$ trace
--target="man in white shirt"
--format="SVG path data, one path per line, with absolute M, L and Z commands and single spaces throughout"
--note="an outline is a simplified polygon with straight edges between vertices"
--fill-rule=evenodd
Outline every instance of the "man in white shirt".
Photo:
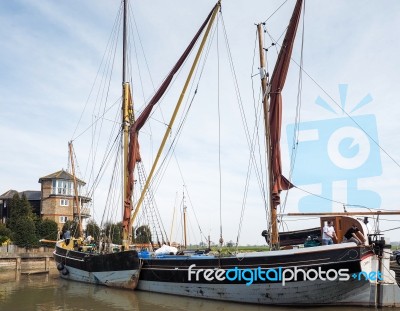
M 333 237 L 337 238 L 333 225 L 333 221 L 329 221 L 328 220 L 327 225 L 325 225 L 323 229 L 322 244 L 325 245 L 329 245 L 333 244 Z

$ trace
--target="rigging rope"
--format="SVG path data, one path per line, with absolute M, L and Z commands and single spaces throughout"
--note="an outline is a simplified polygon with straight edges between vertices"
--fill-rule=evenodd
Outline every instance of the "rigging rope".
M 115 36 L 115 35 L 119 30 L 118 26 L 119 28 L 122 11 L 122 7 L 120 7 L 112 28 L 111 33 L 108 40 L 101 62 L 92 85 L 90 91 L 79 119 L 72 135 L 71 141 L 73 141 L 78 137 L 75 137 L 76 132 L 82 119 L 90 99 L 93 91 L 103 63 L 105 59 L 106 54 L 110 45 L 111 45 L 112 40 Z
M 289 0 L 285 0 L 268 18 L 263 22 L 266 23 L 280 8 Z
M 241 213 L 236 243 L 236 252 L 238 252 L 238 249 L 241 232 L 246 204 L 249 185 L 251 173 L 252 164 L 257 164 L 256 161 L 252 162 L 252 155 L 254 155 L 254 151 L 256 143 L 256 137 L 260 138 L 259 131 L 259 123 L 261 120 L 261 113 L 258 112 L 263 111 L 261 107 L 262 101 L 260 101 L 261 95 L 261 86 L 260 88 L 258 106 L 256 105 L 256 101 L 254 93 L 254 82 L 252 78 L 257 75 L 251 75 L 252 88 L 253 94 L 253 105 L 255 116 L 255 124 L 251 141 L 251 146 L 247 172 L 244 193 L 243 197 Z M 266 215 L 266 223 L 268 223 L 268 209 L 265 189 L 264 178 L 259 178 L 261 192 L 264 204 Z M 253 166 L 255 170 L 261 177 L 263 168 L 262 159 L 262 153 L 260 149 L 261 147 L 258 138 L 257 142 L 259 154 L 260 166 L 260 171 L 257 165 Z M 255 57 L 257 44 L 257 32 L 256 30 L 255 43 L 253 53 L 253 58 L 251 70 L 253 70 L 255 61 Z M 265 139 L 262 140 L 265 147 Z M 255 155 L 254 158 L 255 161 Z
M 304 48 L 305 26 L 305 19 L 306 13 L 305 6 L 305 2 L 303 2 L 302 32 L 301 43 L 300 62 L 298 82 L 298 87 L 297 98 L 296 111 L 293 134 L 293 147 L 291 151 L 291 161 L 288 179 L 291 184 L 297 155 L 298 148 L 294 147 L 298 145 L 299 130 L 299 125 L 301 121 L 301 116 L 302 94 L 302 88 L 303 84 L 302 73 L 304 54 Z M 282 213 L 284 213 L 289 195 L 289 191 L 285 191 L 285 197 L 283 203 L 280 207 Z
M 291 61 L 295 63 L 310 80 L 331 100 L 338 107 L 342 113 L 346 115 L 368 138 L 390 159 L 394 164 L 400 168 L 400 163 L 395 160 L 367 131 L 365 131 L 359 123 L 347 112 L 344 109 L 317 81 L 292 57 L 291 56 Z M 279 43 L 275 41 L 275 45 L 279 45 Z M 273 40 L 272 36 L 271 39 Z
M 181 116 L 181 120 L 174 138 L 173 138 L 169 148 L 166 153 L 151 183 L 150 187 L 156 192 L 163 176 L 165 173 L 173 154 L 178 166 L 183 182 L 185 183 L 182 172 L 179 166 L 176 155 L 175 150 L 178 141 L 182 131 L 183 126 L 187 118 L 189 111 L 192 106 L 195 96 L 196 96 L 199 83 L 198 82 L 192 98 L 188 106 L 189 96 L 186 102 L 184 110 L 186 112 Z M 198 79 L 199 81 L 203 73 L 205 66 L 205 62 L 209 53 L 212 40 L 210 40 L 208 44 L 207 51 L 203 57 L 202 55 L 203 61 L 203 66 L 201 67 L 200 74 Z M 200 234 L 203 234 L 198 221 L 196 214 L 194 212 L 200 230 Z M 194 80 L 198 74 L 199 70 L 197 67 Z M 194 86 L 193 82 L 191 86 L 190 93 L 191 93 Z M 214 29 L 212 37 L 214 36 L 215 32 Z
M 217 61 L 217 102 L 218 124 L 218 159 L 219 181 L 219 213 L 220 231 L 220 235 L 219 244 L 221 249 L 223 244 L 222 225 L 222 181 L 221 158 L 221 113 L 220 108 L 221 110 L 220 103 L 220 65 L 219 46 L 219 42 L 218 29 L 219 19 L 217 19 L 216 24 L 216 39 Z
M 222 13 L 221 15 L 221 21 L 223 26 L 225 43 L 227 47 L 228 58 L 231 71 L 234 83 L 235 90 L 237 102 L 239 109 L 240 114 L 248 147 L 250 151 L 250 158 L 252 163 L 255 168 L 256 175 L 261 194 L 265 194 L 264 189 L 264 185 L 259 170 L 257 169 L 258 165 L 253 150 L 253 140 L 251 137 L 249 128 L 246 117 L 245 110 L 243 106 L 243 103 L 240 92 L 235 68 L 227 34 L 225 25 Z

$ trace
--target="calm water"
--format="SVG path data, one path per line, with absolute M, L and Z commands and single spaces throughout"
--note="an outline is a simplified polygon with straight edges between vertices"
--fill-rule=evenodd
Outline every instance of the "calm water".
M 271 311 L 304 310 L 301 308 L 273 307 L 246 305 L 234 303 L 228 303 L 191 298 L 181 297 L 143 292 L 112 289 L 106 287 L 87 285 L 82 283 L 66 281 L 59 278 L 57 273 L 52 273 L 49 275 L 33 275 L 29 276 L 10 273 L 0 272 L 0 310 L 36 310 L 40 311 L 55 310 L 130 310 L 151 311 L 155 310 L 159 311 L 170 310 L 202 310 L 206 311 L 213 310 L 241 311 L 248 310 L 252 311 L 271 310 Z M 331 311 L 339 309 L 327 307 L 327 308 L 310 308 L 307 310 L 318 310 Z M 355 310 L 374 310 L 366 308 L 341 308 L 340 310 L 346 311 Z

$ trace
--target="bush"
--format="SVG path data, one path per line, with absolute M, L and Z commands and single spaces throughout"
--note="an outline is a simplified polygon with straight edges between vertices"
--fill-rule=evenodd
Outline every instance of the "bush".
M 0 223 L 0 245 L 7 241 L 7 240 L 11 239 L 12 233 L 10 229 L 5 226 L 7 225 Z

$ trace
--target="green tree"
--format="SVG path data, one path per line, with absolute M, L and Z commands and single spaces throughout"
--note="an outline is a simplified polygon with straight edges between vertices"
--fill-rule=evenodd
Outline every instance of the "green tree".
M 33 220 L 35 219 L 31 206 L 25 195 L 24 195 L 20 198 L 18 194 L 15 194 L 12 199 L 10 203 L 10 218 L 8 219 L 7 226 L 14 232 L 17 224 L 22 217 L 27 217 Z
M 7 227 L 12 231 L 11 236 L 13 241 L 17 246 L 22 247 L 30 248 L 38 246 L 38 239 L 36 235 L 36 231 L 35 222 L 36 218 L 32 211 L 32 207 L 24 194 L 20 199 L 19 194 L 15 194 L 12 199 L 10 203 L 10 217 L 7 223 Z
M 30 248 L 38 246 L 38 239 L 36 235 L 36 231 L 35 224 L 32 218 L 26 217 L 28 216 L 23 216 L 18 219 L 18 221 L 15 225 L 13 231 L 13 241 L 17 246 L 21 247 Z
M 138 243 L 150 243 L 152 238 L 151 231 L 148 225 L 142 225 L 135 230 L 135 242 Z
M 116 224 L 110 223 L 106 223 L 105 226 L 105 234 L 106 236 L 111 238 L 112 243 L 117 244 L 122 244 L 122 223 L 120 222 Z
M 79 238 L 80 236 L 80 234 L 78 228 L 78 224 L 76 221 L 72 220 L 67 220 L 63 226 L 62 231 L 62 233 L 67 232 L 65 231 L 70 230 L 71 236 L 72 237 Z
M 48 219 L 39 219 L 39 220 L 35 222 L 36 230 L 37 235 L 39 239 L 57 240 L 58 239 L 57 234 L 58 236 L 58 226 L 56 222 L 52 220 Z
M 12 233 L 10 229 L 5 226 L 7 225 L 0 223 L 0 245 L 5 242 L 9 239 L 11 239 Z
M 98 241 L 100 236 L 100 229 L 96 222 L 92 219 L 87 223 L 86 230 L 86 235 L 89 236 L 89 235 L 93 237 L 95 241 Z

